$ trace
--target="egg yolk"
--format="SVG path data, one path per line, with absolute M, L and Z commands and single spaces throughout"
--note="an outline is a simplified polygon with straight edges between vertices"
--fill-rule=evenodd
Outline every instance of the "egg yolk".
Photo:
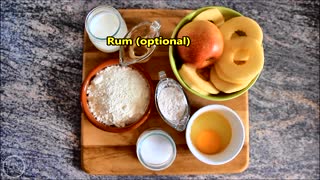
M 213 154 L 219 152 L 221 148 L 221 139 L 219 135 L 214 131 L 210 130 L 206 130 L 200 132 L 196 139 L 195 146 L 196 144 L 197 149 L 203 153 L 208 154 Z

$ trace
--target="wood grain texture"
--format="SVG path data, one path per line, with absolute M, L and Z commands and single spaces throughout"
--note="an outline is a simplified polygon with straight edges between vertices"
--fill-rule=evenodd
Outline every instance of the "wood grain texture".
M 217 102 L 201 99 L 186 91 L 193 112 L 203 106 L 210 104 L 222 104 L 231 108 L 237 112 L 243 121 L 246 131 L 245 143 L 240 153 L 235 159 L 228 163 L 223 165 L 215 166 L 206 165 L 195 158 L 188 149 L 185 139 L 185 133 L 176 131 L 165 123 L 158 114 L 154 106 L 148 120 L 141 126 L 137 129 L 124 133 L 112 133 L 103 131 L 98 129 L 89 122 L 83 113 L 81 119 L 81 161 L 82 167 L 87 173 L 94 174 L 123 175 L 179 174 L 206 174 L 237 173 L 241 172 L 247 168 L 249 161 L 249 128 L 248 105 L 248 94 L 246 93 L 235 99 L 223 102 Z M 143 167 L 139 162 L 136 155 L 135 146 L 137 140 L 140 134 L 145 130 L 154 127 L 160 127 L 171 135 L 177 145 L 177 157 L 173 164 L 167 169 L 157 172 L 150 171 Z M 161 24 L 161 35 L 165 37 L 170 37 L 174 28 L 181 19 L 190 11 L 186 10 L 122 10 L 120 11 L 126 22 L 129 29 L 143 20 L 160 20 Z M 162 70 L 166 70 L 167 76 L 174 78 L 169 62 L 168 51 L 168 46 L 159 46 L 155 51 L 151 59 L 146 63 L 142 65 L 150 75 L 154 83 L 155 87 L 159 79 L 157 73 Z M 85 33 L 84 38 L 83 67 L 83 80 L 92 68 L 105 61 L 119 56 L 118 52 L 109 54 L 103 53 L 97 50 L 92 44 Z

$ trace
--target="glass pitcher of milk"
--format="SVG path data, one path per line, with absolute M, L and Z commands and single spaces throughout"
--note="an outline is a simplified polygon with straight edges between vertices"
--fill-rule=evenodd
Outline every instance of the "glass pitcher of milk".
M 124 38 L 128 30 L 124 20 L 119 12 L 114 8 L 110 6 L 104 5 L 95 8 L 91 10 L 88 14 L 86 18 L 85 24 L 85 28 L 89 37 L 89 38 L 96 48 L 100 50 L 101 51 L 108 53 L 118 51 L 120 47 L 118 46 L 109 46 L 106 44 L 106 40 L 107 36 L 112 36 L 115 38 Z

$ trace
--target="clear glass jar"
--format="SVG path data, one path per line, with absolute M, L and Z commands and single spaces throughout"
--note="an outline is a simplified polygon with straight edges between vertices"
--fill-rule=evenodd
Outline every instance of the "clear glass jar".
M 85 28 L 89 38 L 96 48 L 102 51 L 107 53 L 114 52 L 119 50 L 120 46 L 107 45 L 106 40 L 107 36 L 112 36 L 115 38 L 124 38 L 128 31 L 127 27 L 124 20 L 119 12 L 114 8 L 110 6 L 104 5 L 95 8 L 91 10 L 88 14 L 86 18 L 85 24 Z
M 166 132 L 160 129 L 151 129 L 144 131 L 139 137 L 136 144 L 136 152 L 138 159 L 142 165 L 146 168 L 154 171 L 158 171 L 163 170 L 169 167 L 174 161 L 176 157 L 177 150 L 176 149 L 176 145 L 172 137 Z

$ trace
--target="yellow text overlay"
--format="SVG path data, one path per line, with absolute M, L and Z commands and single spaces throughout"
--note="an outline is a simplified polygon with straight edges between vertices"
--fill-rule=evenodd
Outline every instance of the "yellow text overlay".
M 135 43 L 138 47 L 143 46 L 147 46 L 148 48 L 154 45 L 160 46 L 163 45 L 168 46 L 168 45 L 187 46 L 187 47 L 190 45 L 191 41 L 189 37 L 188 36 L 184 36 L 181 38 L 164 38 L 160 36 L 161 37 L 151 38 L 143 38 L 139 36 L 135 39 Z M 106 44 L 110 46 L 126 46 L 133 45 L 133 40 L 129 38 L 115 38 L 111 36 L 108 36 L 106 40 Z

